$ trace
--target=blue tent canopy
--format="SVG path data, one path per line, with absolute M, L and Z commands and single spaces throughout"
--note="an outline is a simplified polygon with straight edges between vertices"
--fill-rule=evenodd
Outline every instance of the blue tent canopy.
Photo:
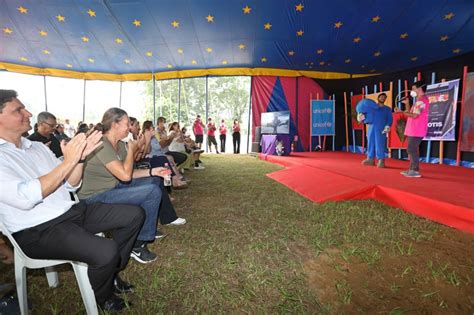
M 474 50 L 474 0 L 318 0 L 140 0 L 0 0 L 0 68 L 12 71 L 76 77 L 127 80 L 150 78 L 152 73 L 156 73 L 158 78 L 182 77 L 209 74 L 255 74 L 300 75 L 325 78 L 344 78 L 350 75 L 382 73 L 415 67 L 451 57 Z

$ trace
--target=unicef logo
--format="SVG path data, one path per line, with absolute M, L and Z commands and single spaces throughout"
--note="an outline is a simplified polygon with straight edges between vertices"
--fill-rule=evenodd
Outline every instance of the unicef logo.
M 331 122 L 327 122 L 326 126 L 328 127 L 332 127 L 332 123 Z
M 327 113 L 332 113 L 332 109 L 331 108 L 327 108 L 327 112 L 326 110 Z

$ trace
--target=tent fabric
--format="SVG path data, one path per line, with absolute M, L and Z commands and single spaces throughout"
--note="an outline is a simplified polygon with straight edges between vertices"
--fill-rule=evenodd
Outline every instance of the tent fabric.
M 90 79 L 121 80 L 149 80 L 153 74 L 159 79 L 209 75 L 248 75 L 305 76 L 315 78 L 341 78 L 387 72 L 411 68 L 448 58 L 474 50 L 474 2 L 467 0 L 448 1 L 444 0 L 363 0 L 359 1 L 331 0 L 314 1 L 294 0 L 198 0 L 0 0 L 0 69 L 18 72 Z
M 309 142 L 310 124 L 309 120 L 310 114 L 310 97 L 315 98 L 318 94 L 323 98 L 325 93 L 320 86 L 314 80 L 307 78 L 300 78 L 278 77 L 259 76 L 252 79 L 252 126 L 253 138 L 255 141 L 255 127 L 261 126 L 261 114 L 266 112 L 285 111 L 290 111 L 290 139 L 294 140 L 294 135 L 298 135 L 298 142 L 295 151 L 305 151 L 309 149 Z

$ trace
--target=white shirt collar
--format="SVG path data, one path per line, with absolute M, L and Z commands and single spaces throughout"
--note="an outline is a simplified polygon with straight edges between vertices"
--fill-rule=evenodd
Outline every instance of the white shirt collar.
M 24 137 L 21 137 L 21 148 L 19 149 L 28 149 L 32 146 L 32 142 L 28 139 Z M 5 145 L 5 144 L 13 146 L 15 146 L 14 144 L 5 140 L 1 138 L 0 139 L 0 145 Z

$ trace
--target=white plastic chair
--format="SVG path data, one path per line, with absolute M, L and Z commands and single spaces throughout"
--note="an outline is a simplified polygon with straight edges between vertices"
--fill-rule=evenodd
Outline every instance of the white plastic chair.
M 28 314 L 27 291 L 27 285 L 26 268 L 33 269 L 45 268 L 48 283 L 50 287 L 57 287 L 59 283 L 58 273 L 54 271 L 53 265 L 54 266 L 68 263 L 72 265 L 78 284 L 85 307 L 87 314 L 92 315 L 98 315 L 98 310 L 94 294 L 87 273 L 88 266 L 84 263 L 64 260 L 33 259 L 26 256 L 10 233 L 5 227 L 1 221 L 0 223 L 0 232 L 8 237 L 14 248 L 14 261 L 17 292 L 21 314 Z

